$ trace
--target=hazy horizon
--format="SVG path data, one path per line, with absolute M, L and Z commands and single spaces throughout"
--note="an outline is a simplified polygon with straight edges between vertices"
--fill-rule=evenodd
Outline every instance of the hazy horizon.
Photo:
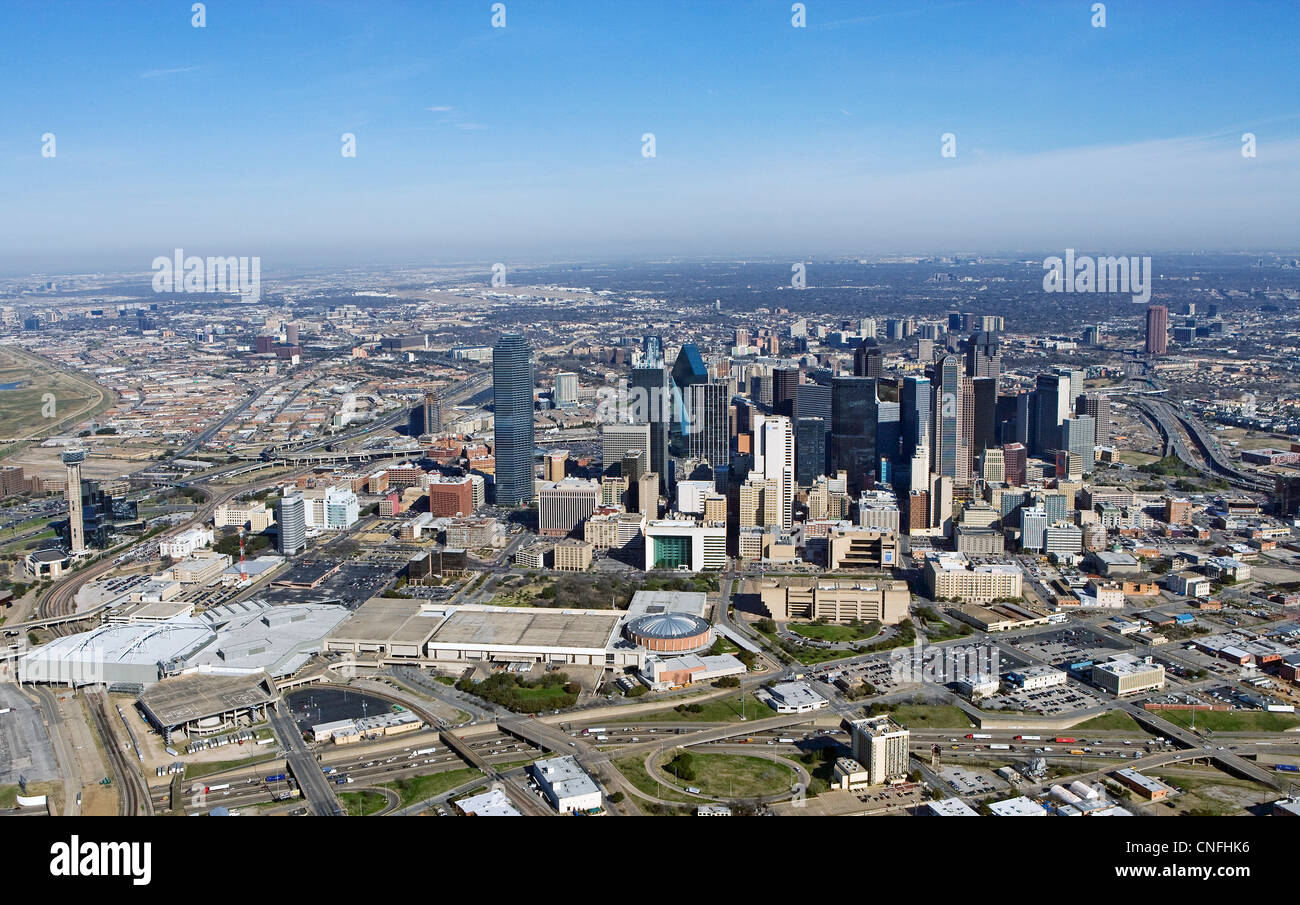
M 1106 28 L 1092 27 L 1088 3 L 911 3 L 866 16 L 857 3 L 808 2 L 806 28 L 792 28 L 790 2 L 731 7 L 700 4 L 508 4 L 506 28 L 493 28 L 490 4 L 209 4 L 204 28 L 192 28 L 189 8 L 7 6 L 0 14 L 13 48 L 9 78 L 1 89 L 0 184 L 7 214 L 0 229 L 0 273 L 145 272 L 159 254 L 257 255 L 267 270 L 430 262 L 983 254 L 1074 248 L 1126 255 L 1184 251 L 1285 253 L 1300 246 L 1300 104 L 1294 94 L 1294 47 L 1300 7 L 1260 3 L 1152 5 L 1108 4 Z M 1256 157 L 1242 156 L 1244 133 L 1254 134 Z M 644 133 L 654 133 L 655 157 L 642 156 Z M 341 155 L 345 132 L 355 138 L 356 157 Z M 46 134 L 54 135 L 55 156 L 41 156 Z M 946 133 L 956 156 L 940 155 Z

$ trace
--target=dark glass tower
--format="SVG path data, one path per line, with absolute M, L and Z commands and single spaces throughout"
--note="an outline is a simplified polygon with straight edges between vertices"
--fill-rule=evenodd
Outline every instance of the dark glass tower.
M 796 400 L 799 384 L 799 368 L 777 368 L 772 371 L 773 386 L 772 405 L 773 413 L 794 419 L 796 410 Z
M 534 500 L 534 457 L 535 447 L 533 411 L 534 372 L 531 346 L 521 334 L 503 334 L 493 348 L 493 377 L 496 501 L 499 506 L 514 506 Z
M 812 418 L 799 418 L 795 423 L 795 455 L 797 483 L 802 486 L 812 486 L 818 477 L 826 472 L 826 438 L 825 421 L 817 416 Z
M 855 495 L 863 489 L 869 476 L 876 470 L 876 431 L 878 414 L 877 409 L 876 380 L 864 377 L 835 377 L 832 381 L 831 471 L 846 470 L 850 493 Z

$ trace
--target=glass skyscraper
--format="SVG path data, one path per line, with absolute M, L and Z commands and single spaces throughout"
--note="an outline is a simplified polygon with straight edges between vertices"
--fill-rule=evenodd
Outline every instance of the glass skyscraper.
M 496 503 L 503 506 L 515 506 L 534 500 L 534 455 L 535 451 L 533 391 L 534 381 L 532 348 L 521 334 L 503 334 L 493 348 L 493 377 Z

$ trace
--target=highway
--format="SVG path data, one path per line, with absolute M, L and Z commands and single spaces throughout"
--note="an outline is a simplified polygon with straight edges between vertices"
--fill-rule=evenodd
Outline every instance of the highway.
M 345 812 L 334 795 L 334 784 L 327 780 L 315 758 L 309 751 L 297 726 L 282 710 L 282 701 L 267 710 L 271 725 L 284 751 L 289 770 L 296 780 L 314 814 L 318 816 L 344 816 Z

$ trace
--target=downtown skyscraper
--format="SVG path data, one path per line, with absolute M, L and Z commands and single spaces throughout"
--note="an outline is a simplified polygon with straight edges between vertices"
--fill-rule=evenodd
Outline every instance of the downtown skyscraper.
M 534 372 L 531 346 L 521 334 L 503 334 L 492 350 L 494 415 L 496 503 L 503 506 L 515 506 L 533 501 L 535 494 L 534 456 L 535 450 L 534 421 Z

